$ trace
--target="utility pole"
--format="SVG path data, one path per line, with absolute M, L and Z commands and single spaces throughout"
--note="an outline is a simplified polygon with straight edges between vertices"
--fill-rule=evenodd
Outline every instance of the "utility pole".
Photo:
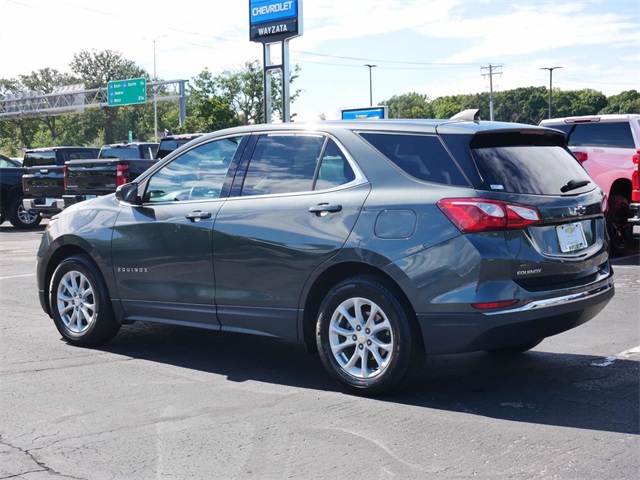
M 561 68 L 564 68 L 561 66 L 557 66 L 555 67 L 542 67 L 539 69 L 544 70 L 548 70 L 550 75 L 549 76 L 549 99 L 548 103 L 549 103 L 548 107 L 549 111 L 548 114 L 548 118 L 551 119 L 552 117 L 552 74 L 553 70 Z
M 158 143 L 158 131 L 157 108 L 157 85 L 154 88 L 154 141 Z M 143 38 L 146 40 L 151 40 L 153 43 L 153 56 L 154 82 L 157 82 L 156 63 L 156 41 L 164 37 L 169 36 L 166 34 L 153 38 Z
M 492 78 L 494 73 L 502 74 L 502 65 L 491 65 L 490 63 L 488 67 L 481 67 L 481 71 L 483 70 L 487 70 L 490 72 L 486 74 L 480 74 L 483 76 L 489 76 L 490 82 L 490 120 L 493 121 L 494 119 L 494 104 L 493 85 Z M 500 69 L 500 72 L 495 70 Z
M 376 66 L 378 65 L 368 64 L 363 65 L 369 68 L 369 72 L 370 88 L 369 87 L 370 95 L 370 106 L 373 106 L 372 95 L 372 68 L 378 67 Z

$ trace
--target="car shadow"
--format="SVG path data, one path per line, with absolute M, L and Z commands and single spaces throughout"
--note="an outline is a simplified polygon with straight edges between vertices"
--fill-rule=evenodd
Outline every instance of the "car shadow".
M 640 434 L 639 406 L 640 402 L 640 362 L 621 359 L 615 360 L 583 355 L 550 353 L 535 350 L 514 358 L 498 358 L 482 353 L 430 357 L 418 378 L 408 386 L 394 394 L 378 397 L 379 401 L 397 403 L 432 409 L 451 411 L 511 421 L 631 434 Z M 124 326 L 118 336 L 100 350 L 132 357 L 222 375 L 232 382 L 258 381 L 325 391 L 341 391 L 325 372 L 317 355 L 308 355 L 301 346 L 261 337 L 138 322 Z

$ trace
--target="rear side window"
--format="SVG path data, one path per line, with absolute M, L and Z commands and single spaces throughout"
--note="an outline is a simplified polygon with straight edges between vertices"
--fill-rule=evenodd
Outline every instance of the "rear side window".
M 551 125 L 546 122 L 544 126 L 561 130 L 567 135 L 568 146 L 588 146 L 622 148 L 635 148 L 633 137 L 630 124 L 626 121 L 619 122 L 595 122 Z
M 23 161 L 23 165 L 26 167 L 43 166 L 47 166 L 56 165 L 56 151 L 48 151 L 46 152 L 26 152 Z
M 484 188 L 493 191 L 526 194 L 553 195 L 572 195 L 592 190 L 595 185 L 584 169 L 567 149 L 563 148 L 561 139 L 539 134 L 528 135 L 512 132 L 513 133 L 479 134 L 474 137 L 470 144 L 472 154 L 484 183 Z M 566 185 L 575 185 L 587 181 L 583 187 L 571 188 Z
M 363 133 L 359 134 L 387 158 L 406 173 L 420 180 L 429 182 L 468 187 L 469 183 L 451 157 L 447 152 L 437 136 L 429 135 L 374 133 Z

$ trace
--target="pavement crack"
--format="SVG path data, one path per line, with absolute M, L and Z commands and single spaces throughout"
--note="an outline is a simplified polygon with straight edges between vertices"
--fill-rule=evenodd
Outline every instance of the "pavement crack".
M 16 451 L 26 456 L 40 468 L 38 469 L 30 470 L 26 472 L 21 472 L 17 474 L 13 474 L 8 476 L 0 477 L 0 480 L 19 477 L 31 473 L 42 472 L 46 472 L 52 475 L 55 475 L 62 478 L 67 478 L 77 480 L 89 480 L 84 478 L 64 474 L 55 470 L 36 458 L 30 451 L 4 441 L 3 437 L 0 434 L 0 444 Z

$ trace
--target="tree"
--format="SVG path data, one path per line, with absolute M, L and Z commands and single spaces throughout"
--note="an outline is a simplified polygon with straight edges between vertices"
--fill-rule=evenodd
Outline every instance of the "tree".
M 264 123 L 263 67 L 258 60 L 244 62 L 244 66 L 238 70 L 226 70 L 214 79 L 221 95 L 229 100 L 236 113 L 237 117 L 241 124 Z M 282 117 L 282 73 L 272 75 L 272 110 L 274 114 Z M 291 73 L 289 80 L 291 84 L 299 77 L 300 68 L 297 64 Z M 290 103 L 295 102 L 302 90 L 297 90 L 290 94 Z
M 232 97 L 228 94 L 222 92 L 217 79 L 205 68 L 198 76 L 193 78 L 190 86 L 187 107 L 187 117 L 185 123 L 184 129 L 190 132 L 209 132 L 228 127 L 240 125 L 241 123 L 236 117 L 236 113 L 232 105 Z
M 40 92 L 44 94 L 52 93 L 57 87 L 75 84 L 79 82 L 77 78 L 69 74 L 60 72 L 54 69 L 48 68 L 33 71 L 30 75 L 20 75 L 20 81 L 26 90 Z M 50 134 L 51 142 L 56 145 L 59 136 L 56 127 L 57 123 L 56 121 L 58 117 L 54 116 L 47 116 L 39 119 L 47 128 Z
M 388 109 L 389 118 L 433 118 L 434 114 L 427 95 L 413 92 L 397 96 L 395 95 L 388 100 L 380 103 L 386 105 Z
M 80 77 L 87 89 L 106 87 L 108 82 L 122 79 L 144 77 L 149 80 L 149 76 L 145 70 L 135 65 L 133 61 L 125 59 L 120 52 L 109 50 L 100 52 L 84 50 L 75 55 L 70 65 L 73 72 Z M 102 107 L 101 111 L 103 120 L 105 143 L 113 143 L 115 136 L 114 126 L 118 116 L 118 110 L 123 107 Z
M 599 112 L 601 114 L 640 114 L 640 93 L 636 90 L 630 90 L 607 98 L 608 105 Z

